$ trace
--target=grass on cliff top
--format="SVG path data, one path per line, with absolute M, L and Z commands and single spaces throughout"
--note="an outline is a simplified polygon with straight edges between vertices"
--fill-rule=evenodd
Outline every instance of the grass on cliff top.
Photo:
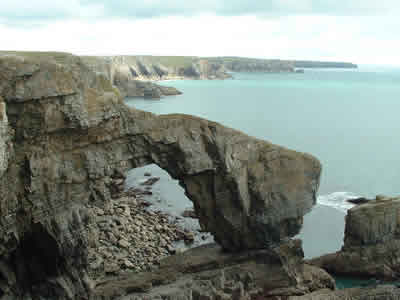
M 137 60 L 141 60 L 146 63 L 155 64 L 160 64 L 166 67 L 171 68 L 175 67 L 179 68 L 183 67 L 184 68 L 189 67 L 198 57 L 186 56 L 149 56 L 145 55 L 135 56 L 118 55 L 114 57 L 124 57 L 125 61 L 129 64 L 134 64 Z M 100 59 L 105 57 L 93 56 L 82 56 L 85 62 L 92 63 L 96 63 Z M 109 56 L 112 57 L 114 56 Z
M 159 63 L 167 67 L 188 67 L 197 59 L 196 57 L 186 56 L 142 56 L 144 59 L 154 64 Z
M 46 59 L 50 58 L 54 59 L 57 63 L 63 64 L 64 63 L 73 56 L 72 54 L 63 52 L 46 52 L 16 51 L 0 51 L 0 55 L 16 55 L 34 59 Z
M 102 57 L 98 56 L 80 56 L 83 60 L 85 63 L 89 63 L 93 64 L 94 63 L 99 63 L 97 62 L 101 61 Z
M 244 57 L 226 56 L 222 56 L 224 57 L 205 57 L 205 59 L 216 62 L 226 62 L 224 63 L 233 62 L 257 62 L 261 63 L 264 62 L 275 63 L 288 62 L 287 60 L 273 59 L 254 58 Z

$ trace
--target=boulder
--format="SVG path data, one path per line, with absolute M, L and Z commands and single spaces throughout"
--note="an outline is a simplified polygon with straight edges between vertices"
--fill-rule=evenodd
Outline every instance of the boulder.
M 363 197 L 358 197 L 360 198 L 355 198 L 347 199 L 346 201 L 350 203 L 358 205 L 360 204 L 364 204 L 368 202 L 370 200 Z
M 140 185 L 145 186 L 151 186 L 158 182 L 161 179 L 158 177 L 152 177 L 148 179 L 141 183 Z

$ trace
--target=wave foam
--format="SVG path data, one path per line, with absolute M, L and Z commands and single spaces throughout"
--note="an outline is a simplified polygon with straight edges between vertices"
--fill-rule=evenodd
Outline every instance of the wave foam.
M 329 206 L 344 212 L 355 206 L 355 205 L 346 201 L 346 200 L 361 197 L 349 192 L 336 192 L 329 194 L 325 195 L 321 195 L 317 197 L 317 203 L 321 205 Z

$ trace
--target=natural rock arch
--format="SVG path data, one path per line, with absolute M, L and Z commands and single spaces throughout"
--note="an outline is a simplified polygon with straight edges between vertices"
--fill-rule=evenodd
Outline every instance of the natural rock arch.
M 153 163 L 165 170 L 184 187 L 187 195 L 193 202 L 202 226 L 213 234 L 218 242 L 227 250 L 241 250 L 267 247 L 271 243 L 295 235 L 301 227 L 303 215 L 314 205 L 321 168 L 320 163 L 310 155 L 293 151 L 248 136 L 240 132 L 206 120 L 186 115 L 170 115 L 160 116 L 129 108 L 123 104 L 118 92 L 104 77 L 95 75 L 76 56 L 66 56 L 32 60 L 25 57 L 0 57 L 0 97 L 4 98 L 0 135 L 0 150 L 6 147 L 9 151 L 0 151 L 0 167 L 0 194 L 5 195 L 0 202 L 2 241 L 6 244 L 13 236 L 15 241 L 9 249 L 3 249 L 1 253 L 4 257 L 18 247 L 19 241 L 24 232 L 19 225 L 16 215 L 17 210 L 23 208 L 27 213 L 23 223 L 32 224 L 40 223 L 52 233 L 50 224 L 64 224 L 59 228 L 69 228 L 54 235 L 62 252 L 71 246 L 84 248 L 84 243 L 62 243 L 63 232 L 78 231 L 69 235 L 73 241 L 88 239 L 78 226 L 69 226 L 67 220 L 71 219 L 80 225 L 85 215 L 83 205 L 89 201 L 108 201 L 110 180 L 114 173 Z M 72 255 L 68 265 L 72 267 L 74 260 L 81 259 Z

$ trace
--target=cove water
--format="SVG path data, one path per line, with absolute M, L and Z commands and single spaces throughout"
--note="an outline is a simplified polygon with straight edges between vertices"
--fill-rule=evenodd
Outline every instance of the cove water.
M 189 80 L 162 82 L 160 84 L 173 86 L 182 91 L 183 95 L 168 97 L 161 100 L 127 99 L 126 103 L 131 106 L 158 114 L 179 113 L 191 114 L 206 118 L 240 130 L 248 134 L 298 151 L 311 153 L 321 161 L 323 170 L 317 206 L 305 218 L 301 236 L 306 258 L 337 251 L 342 246 L 344 231 L 344 217 L 347 210 L 352 206 L 344 200 L 353 197 L 361 196 L 371 198 L 378 194 L 395 196 L 400 194 L 400 156 L 398 152 L 400 147 L 400 69 L 392 68 L 362 68 L 354 70 L 335 69 L 306 69 L 305 74 L 275 74 L 235 73 L 233 80 Z M 157 188 L 160 197 L 167 203 L 172 197 L 174 203 L 189 205 L 182 191 L 174 190 L 165 185 Z M 153 172 L 163 172 L 153 167 Z M 177 184 L 170 180 L 170 187 Z

